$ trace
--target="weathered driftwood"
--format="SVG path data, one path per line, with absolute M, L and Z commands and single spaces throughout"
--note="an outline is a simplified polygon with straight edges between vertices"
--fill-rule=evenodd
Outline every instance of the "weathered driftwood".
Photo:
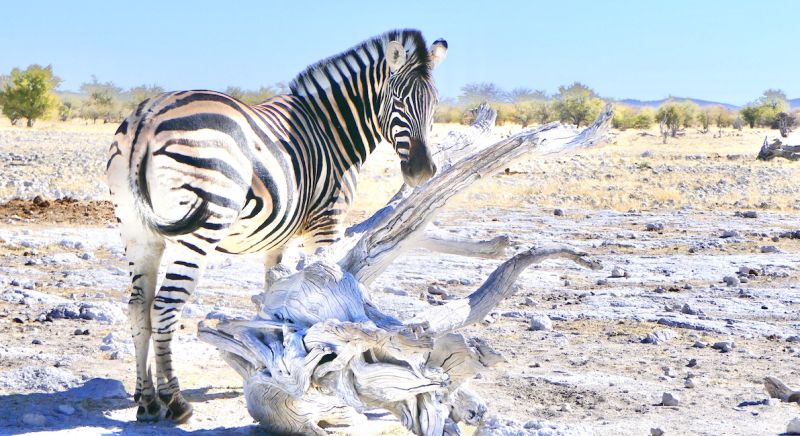
M 343 240 L 312 259 L 305 259 L 296 272 L 279 273 L 266 291 L 254 298 L 260 312 L 251 320 L 225 320 L 213 327 L 200 323 L 199 338 L 218 347 L 224 359 L 243 377 L 248 411 L 266 429 L 280 433 L 325 434 L 323 426 L 351 422 L 367 409 L 382 408 L 394 414 L 406 428 L 419 435 L 459 434 L 457 423 L 479 424 L 487 409 L 485 402 L 467 387 L 467 383 L 477 372 L 501 359 L 487 344 L 461 336 L 456 330 L 483 319 L 498 302 L 513 293 L 513 283 L 528 265 L 555 257 L 564 258 L 592 268 L 599 267 L 584 254 L 568 247 L 536 248 L 521 252 L 499 266 L 476 291 L 465 298 L 430 308 L 403 322 L 382 312 L 369 300 L 368 285 L 402 251 L 412 246 L 481 257 L 498 257 L 508 248 L 508 237 L 481 242 L 455 239 L 426 231 L 426 227 L 447 200 L 479 178 L 498 170 L 504 163 L 537 145 L 543 151 L 558 151 L 592 144 L 612 116 L 607 109 L 596 123 L 576 136 L 555 123 L 518 134 L 485 148 L 475 145 L 480 129 L 461 149 L 474 153 L 454 163 L 443 162 L 441 173 L 414 191 L 401 190 L 388 205 L 365 222 L 350 229 Z
M 795 402 L 800 403 L 800 390 L 795 390 L 791 388 L 785 383 L 776 377 L 769 376 L 764 379 L 765 390 L 767 391 L 771 398 L 775 398 L 785 402 Z
M 784 145 L 781 140 L 776 138 L 772 143 L 769 143 L 767 137 L 765 137 L 763 144 L 756 159 L 763 160 L 770 160 L 777 157 L 781 157 L 790 160 L 796 160 L 800 159 L 800 145 Z

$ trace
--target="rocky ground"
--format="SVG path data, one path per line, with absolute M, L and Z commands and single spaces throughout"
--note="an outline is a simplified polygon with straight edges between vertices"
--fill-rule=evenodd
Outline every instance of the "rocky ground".
M 799 213 L 792 207 L 800 192 L 786 181 L 796 177 L 800 163 L 751 163 L 758 149 L 742 150 L 743 140 L 733 135 L 730 148 L 658 147 L 658 141 L 623 131 L 615 143 L 577 156 L 522 159 L 463 195 L 437 219 L 440 228 L 479 239 L 508 233 L 519 247 L 550 243 L 568 243 L 586 250 L 605 264 L 601 271 L 584 270 L 559 261 L 549 261 L 522 274 L 517 293 L 484 322 L 465 331 L 492 344 L 507 360 L 471 383 L 500 417 L 489 425 L 497 431 L 515 429 L 533 434 L 648 434 L 655 428 L 670 434 L 776 434 L 786 431 L 791 418 L 800 416 L 800 406 L 769 398 L 763 387 L 764 376 L 775 376 L 800 389 Z M 192 421 L 180 427 L 138 425 L 133 420 L 133 353 L 125 315 L 127 280 L 126 264 L 100 179 L 110 128 L 105 131 L 47 132 L 0 128 L 0 187 L 7 196 L 26 199 L 0 205 L 0 410 L 0 434 L 53 431 L 87 434 L 130 432 L 149 434 L 206 433 L 258 433 L 245 409 L 239 377 L 218 358 L 215 350 L 195 338 L 197 321 L 226 314 L 246 315 L 254 308 L 248 297 L 264 286 L 260 257 L 216 256 L 193 300 L 183 312 L 182 330 L 175 345 L 182 386 L 196 410 Z M 498 262 L 419 252 L 404 255 L 373 285 L 374 299 L 400 317 L 407 317 L 419 307 L 452 296 L 463 296 L 478 287 Z M 383 150 L 368 167 L 360 191 L 373 193 L 359 198 L 352 220 L 361 217 L 391 194 L 399 179 L 390 151 Z M 369 433 L 404 434 L 393 419 L 376 411 L 371 417 Z M 70 178 L 80 179 L 78 170 L 92 181 L 68 189 L 81 202 L 63 199 Z M 362 427 L 341 432 L 365 433 Z

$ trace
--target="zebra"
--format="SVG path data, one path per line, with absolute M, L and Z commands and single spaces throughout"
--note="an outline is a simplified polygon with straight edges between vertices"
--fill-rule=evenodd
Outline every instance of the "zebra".
M 130 270 L 131 290 L 129 314 L 136 355 L 136 383 L 137 421 L 159 421 L 165 404 L 164 417 L 180 424 L 192 415 L 192 406 L 183 398 L 172 363 L 171 343 L 183 306 L 195 289 L 210 251 L 238 254 L 264 252 L 267 269 L 278 263 L 289 239 L 300 238 L 306 251 L 334 242 L 340 235 L 343 215 L 354 196 L 358 172 L 367 157 L 382 140 L 390 142 L 399 157 L 403 181 L 413 188 L 431 178 L 437 170 L 426 142 L 439 96 L 430 71 L 447 56 L 447 42 L 441 38 L 428 47 L 418 30 L 392 30 L 308 67 L 291 82 L 288 92 L 253 107 L 222 93 L 210 91 L 184 91 L 163 93 L 142 102 L 118 127 L 108 153 L 107 179 Z M 157 387 L 154 383 L 149 361 L 151 338 L 155 354 Z M 159 286 L 159 272 L 164 273 Z

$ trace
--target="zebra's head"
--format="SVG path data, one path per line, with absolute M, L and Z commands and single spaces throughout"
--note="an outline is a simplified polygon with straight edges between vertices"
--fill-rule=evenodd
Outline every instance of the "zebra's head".
M 405 45 L 398 41 L 391 41 L 386 44 L 385 51 L 389 74 L 380 117 L 384 136 L 393 146 L 401 161 L 401 169 L 404 180 L 407 185 L 414 187 L 430 179 L 435 174 L 437 169 L 428 146 L 427 138 L 432 126 L 434 112 L 438 99 L 438 94 L 430 72 L 446 56 L 447 42 L 440 38 L 427 50 L 423 45 L 422 50 L 412 48 L 409 54 Z

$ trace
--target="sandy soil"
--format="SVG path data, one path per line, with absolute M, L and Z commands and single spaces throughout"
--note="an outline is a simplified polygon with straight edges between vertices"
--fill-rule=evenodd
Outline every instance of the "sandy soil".
M 524 422 L 534 420 L 553 424 L 552 434 L 648 434 L 655 426 L 670 434 L 778 434 L 800 413 L 799 406 L 767 399 L 762 379 L 770 374 L 800 388 L 800 309 L 798 286 L 800 243 L 789 233 L 798 229 L 797 188 L 785 183 L 800 172 L 800 163 L 755 163 L 760 133 L 715 138 L 693 134 L 663 147 L 658 140 L 631 131 L 618 133 L 616 142 L 575 156 L 525 157 L 509 165 L 510 171 L 485 180 L 460 196 L 437 220 L 440 228 L 479 239 L 508 233 L 519 247 L 550 243 L 568 243 L 586 250 L 605 264 L 601 271 L 584 270 L 553 260 L 524 272 L 516 295 L 502 304 L 488 323 L 467 329 L 465 334 L 486 339 L 507 359 L 471 383 L 488 400 L 493 412 Z M 257 434 L 243 403 L 240 378 L 219 359 L 215 350 L 194 338 L 197 323 L 209 313 L 246 314 L 253 309 L 249 297 L 264 285 L 259 256 L 216 256 L 192 301 L 185 310 L 181 333 L 176 341 L 177 369 L 196 415 L 181 427 L 137 425 L 132 398 L 134 360 L 124 311 L 127 289 L 126 263 L 107 203 L 94 179 L 87 183 L 85 202 L 57 201 L 34 170 L 30 172 L 32 184 L 20 195 L 28 199 L 0 205 L 0 410 L 0 434 L 33 432 L 178 434 L 183 432 Z M 461 297 L 475 289 L 498 263 L 418 252 L 404 255 L 372 286 L 376 301 L 398 316 L 407 317 L 425 302 L 428 287 L 436 284 Z M 368 163 L 359 189 L 361 193 L 350 219 L 362 218 L 392 195 L 400 180 L 391 150 L 385 147 Z M 71 148 L 103 153 L 102 140 L 114 129 L 83 132 L 71 125 L 65 133 Z M 26 166 L 57 166 L 65 178 L 76 163 L 57 164 L 61 151 L 50 146 L 37 148 L 41 162 L 26 160 Z M 391 416 L 373 414 L 367 433 L 405 434 Z M 63 305 L 82 306 L 91 319 L 61 319 L 54 316 Z M 553 320 L 553 331 L 530 331 L 529 318 L 543 314 Z M 34 142 L 25 129 L 4 129 L 5 137 Z M 642 338 L 661 329 L 669 339 L 659 344 L 642 343 Z M 0 143 L 0 163 L 18 161 L 8 157 L 13 144 Z M 679 406 L 660 406 L 664 391 L 680 398 Z M 736 348 L 724 353 L 710 346 L 718 341 L 734 341 Z M 54 142 L 62 141 L 57 126 L 43 126 Z M 623 277 L 611 277 L 614 266 L 625 270 Z M 741 211 L 756 211 L 755 219 L 736 215 Z M 364 434 L 364 428 L 344 429 L 340 432 Z M 664 229 L 647 231 L 648 224 L 659 223 Z M 514 129 L 500 127 L 498 137 Z M 82 149 L 80 135 L 89 136 Z M 695 349 L 698 340 L 709 346 Z M 399 288 L 409 296 L 394 295 Z M 448 127 L 437 127 L 440 136 Z

